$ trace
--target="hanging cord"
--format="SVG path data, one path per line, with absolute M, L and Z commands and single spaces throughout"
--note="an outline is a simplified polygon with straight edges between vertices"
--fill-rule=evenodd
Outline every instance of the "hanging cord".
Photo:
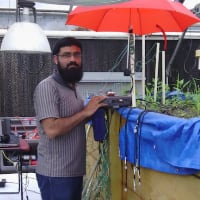
M 30 192 L 33 193 L 40 195 L 40 191 L 39 193 L 38 191 L 29 189 L 29 187 L 31 187 L 30 183 L 32 182 L 30 181 L 36 181 L 36 178 L 30 177 L 28 172 L 26 172 L 24 179 L 25 179 L 24 190 L 24 191 L 26 195 L 26 200 L 29 200 L 28 192 L 29 194 Z
M 123 183 L 124 172 L 123 168 L 124 168 L 123 164 L 123 160 L 121 158 L 120 161 L 121 159 L 121 175 L 122 185 Z M 120 115 L 119 124 L 119 128 L 118 133 L 120 133 L 120 129 L 122 126 L 122 115 Z M 121 199 L 123 199 L 123 187 L 121 187 Z M 118 153 L 120 159 L 120 150 L 119 143 L 118 144 Z M 118 137 L 119 139 L 119 136 Z
M 113 65 L 108 71 L 109 72 L 114 72 L 114 71 L 119 65 L 122 61 L 127 51 L 128 45 L 126 45 L 123 49 L 119 55 L 116 59 L 114 64 Z M 106 81 L 106 78 L 109 80 L 111 77 L 111 75 L 108 76 L 110 77 L 106 77 L 104 82 L 101 89 L 103 91 L 106 87 L 107 89 L 108 83 L 108 81 Z
M 24 190 L 25 194 L 26 192 L 26 199 L 29 200 L 28 194 L 28 190 L 29 182 L 28 173 L 26 173 L 25 179 Z
M 125 181 L 125 185 L 124 190 L 122 186 L 122 192 L 121 193 L 122 195 L 121 200 L 123 197 L 123 192 L 127 192 L 127 169 L 126 162 L 126 158 L 125 156 L 124 161 L 122 159 L 120 159 L 121 161 L 121 180 L 123 180 L 124 174 L 124 169 L 125 171 L 125 178 L 126 176 Z M 120 126 L 118 126 L 121 127 L 122 121 L 122 115 L 120 115 Z M 125 132 L 126 134 L 126 130 L 127 126 L 126 128 L 127 121 L 126 120 L 125 127 Z M 121 158 L 120 153 L 120 146 L 119 149 L 119 157 Z M 119 128 L 119 132 L 120 132 L 120 128 Z M 126 156 L 126 153 L 125 154 Z
M 127 126 L 128 128 L 128 120 L 132 110 L 135 108 L 133 107 L 129 108 L 129 112 L 128 110 L 125 126 L 125 138 L 124 140 L 125 152 L 124 162 L 125 178 L 125 184 L 124 191 L 127 192 L 128 184 L 128 174 L 127 159 L 127 147 L 126 149 L 127 145 L 127 142 L 128 138 L 126 136 L 128 133 Z
M 16 169 L 17 173 L 19 169 L 19 160 L 18 159 L 14 160 L 9 158 L 6 154 L 5 151 L 2 150 L 2 154 L 5 159 L 12 164 L 13 164 L 13 165 Z
M 111 110 L 111 116 L 109 116 L 109 110 L 106 108 L 104 108 L 105 112 L 105 121 L 106 129 L 106 133 L 104 137 L 104 140 L 108 139 L 109 131 L 112 118 L 114 111 L 114 109 Z
M 125 55 L 127 52 L 128 45 L 126 45 L 119 55 L 115 61 L 115 62 L 112 68 L 111 69 L 110 68 L 108 72 L 113 72 L 119 65 L 123 59 Z
M 131 87 L 129 91 L 130 95 L 131 94 L 133 90 L 133 85 L 134 87 L 133 82 L 134 81 L 133 76 L 135 74 L 131 74 L 130 78 L 131 76 Z
M 12 164 L 14 165 L 15 161 L 11 160 L 2 149 L 2 154 L 4 158 Z
M 188 75 L 189 73 L 189 68 L 187 71 L 186 66 L 187 62 L 189 62 L 189 59 L 191 55 L 190 56 L 192 48 L 192 44 L 193 42 L 191 38 L 190 42 L 188 50 L 187 48 L 187 53 L 184 59 L 183 68 L 185 73 L 186 72 Z M 192 68 L 194 71 L 194 67 L 193 65 L 191 69 L 191 66 L 189 67 L 191 71 Z
M 84 186 L 82 194 L 82 198 L 86 200 L 100 199 L 110 199 L 111 194 L 108 188 L 109 186 L 109 164 L 108 160 L 109 160 L 108 156 L 109 146 L 108 138 L 109 134 L 109 129 L 111 120 L 113 113 L 114 109 L 111 113 L 111 117 L 109 114 L 108 109 L 105 109 L 105 117 L 106 133 L 103 141 L 99 142 L 98 143 L 98 151 L 99 155 L 96 162 L 89 175 L 89 177 L 84 184 Z
M 136 190 L 136 175 L 137 173 L 138 180 L 138 184 L 141 185 L 141 181 L 140 164 L 140 154 L 141 142 L 142 126 L 144 118 L 144 117 L 148 112 L 147 110 L 143 110 L 139 115 L 137 119 L 136 124 L 134 128 L 134 135 L 135 147 L 134 145 L 135 149 L 135 166 L 133 168 L 133 188 L 135 192 Z
M 194 174 L 191 175 L 198 179 L 200 179 L 200 175 Z

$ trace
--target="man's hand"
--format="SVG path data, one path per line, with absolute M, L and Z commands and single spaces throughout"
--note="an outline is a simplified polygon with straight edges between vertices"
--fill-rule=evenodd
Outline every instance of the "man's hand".
M 88 103 L 84 109 L 84 112 L 86 112 L 88 116 L 89 117 L 93 115 L 100 107 L 104 107 L 108 105 L 104 103 L 103 104 L 103 100 L 107 98 L 107 96 L 100 95 L 102 96 L 93 96 L 88 102 Z
M 106 100 L 106 96 L 93 96 L 86 106 L 83 110 L 75 114 L 70 117 L 58 118 L 48 118 L 41 121 L 42 126 L 45 132 L 48 136 L 50 138 L 54 138 L 56 137 L 67 133 L 76 126 L 85 120 L 86 120 L 90 117 L 101 107 L 107 106 L 108 105 L 102 102 L 105 98 Z

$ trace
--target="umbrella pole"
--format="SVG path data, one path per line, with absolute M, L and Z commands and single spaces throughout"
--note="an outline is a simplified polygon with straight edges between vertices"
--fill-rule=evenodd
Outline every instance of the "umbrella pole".
M 130 61 L 131 71 L 132 85 L 132 89 L 131 93 L 132 97 L 132 107 L 136 107 L 136 101 L 135 88 L 136 90 L 135 83 L 135 35 L 136 34 L 130 33 Z
M 127 54 L 127 70 L 129 70 L 130 56 L 129 58 L 130 54 L 130 34 L 128 34 L 128 41 Z

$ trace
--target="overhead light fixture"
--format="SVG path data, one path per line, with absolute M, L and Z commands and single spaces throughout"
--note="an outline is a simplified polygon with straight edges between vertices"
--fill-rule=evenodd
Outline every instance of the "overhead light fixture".
M 40 27 L 40 26 L 34 23 L 26 22 L 16 22 L 9 28 L 2 41 L 1 47 L 1 51 L 18 52 L 40 53 L 50 53 L 51 51 L 48 40 L 47 39 L 43 31 Z
M 3 39 L 1 45 L 1 51 L 12 52 L 16 52 L 37 53 L 51 53 L 51 51 L 49 43 L 47 38 L 45 34 L 38 24 L 36 24 L 36 14 L 34 6 L 36 4 L 32 2 L 22 1 L 18 1 L 17 9 L 16 14 L 16 18 L 17 22 L 16 22 L 10 26 Z M 33 22 L 29 22 L 29 9 L 33 9 L 34 20 L 34 24 Z M 22 7 L 23 9 L 23 21 L 21 21 L 20 10 Z M 19 17 L 19 21 L 18 23 L 18 19 Z

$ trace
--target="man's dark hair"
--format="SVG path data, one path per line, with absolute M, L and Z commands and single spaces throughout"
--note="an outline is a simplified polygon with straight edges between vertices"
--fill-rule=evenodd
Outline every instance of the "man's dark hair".
M 82 52 L 82 45 L 79 40 L 73 37 L 66 37 L 64 38 L 63 38 L 59 40 L 58 41 L 55 45 L 52 52 L 54 54 L 52 55 L 57 55 L 59 53 L 60 49 L 60 48 L 68 46 L 74 46 L 72 45 L 79 47 L 81 50 Z

